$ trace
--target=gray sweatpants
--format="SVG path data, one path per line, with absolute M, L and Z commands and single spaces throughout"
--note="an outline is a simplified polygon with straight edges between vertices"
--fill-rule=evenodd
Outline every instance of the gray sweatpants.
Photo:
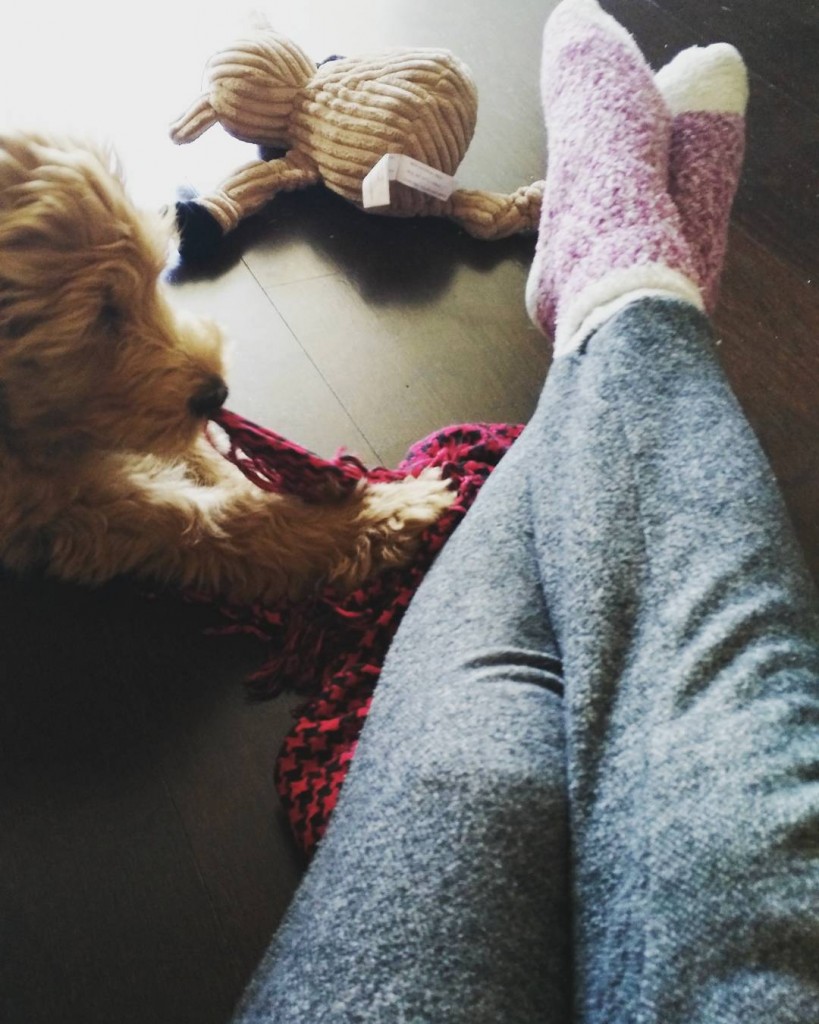
M 488 482 L 419 590 L 395 640 L 334 819 L 296 898 L 237 1013 L 241 1024 L 404 1024 L 552 1024 L 558 1022 L 689 1024 L 819 1023 L 819 634 L 815 598 L 772 475 L 715 359 L 708 322 L 685 303 L 650 298 L 626 308 L 594 334 L 580 352 L 554 362 L 535 417 Z

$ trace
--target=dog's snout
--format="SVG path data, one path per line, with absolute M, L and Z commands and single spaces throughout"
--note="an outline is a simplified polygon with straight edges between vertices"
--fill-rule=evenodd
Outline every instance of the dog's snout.
M 228 389 L 224 381 L 219 377 L 214 376 L 199 388 L 191 397 L 188 404 L 191 412 L 196 416 L 205 417 L 212 416 L 220 410 L 228 396 Z

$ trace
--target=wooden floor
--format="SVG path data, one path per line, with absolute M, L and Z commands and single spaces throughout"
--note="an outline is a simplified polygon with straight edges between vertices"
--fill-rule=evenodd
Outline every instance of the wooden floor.
M 248 705 L 241 682 L 261 653 L 252 641 L 206 636 L 203 610 L 142 598 L 123 585 L 92 594 L 52 583 L 0 581 L 0 1020 L 8 1024 L 214 1024 L 224 1021 L 293 892 L 301 867 L 279 817 L 270 774 L 280 739 L 291 723 L 289 701 Z M 448 223 L 369 218 L 320 189 L 276 199 L 264 216 L 240 229 L 214 272 L 174 283 L 175 301 L 218 317 L 235 340 L 230 407 L 328 455 L 344 444 L 367 459 L 394 465 L 408 444 L 439 425 L 472 419 L 522 422 L 529 416 L 548 366 L 548 349 L 525 319 L 521 297 L 533 241 L 473 242 Z M 748 162 L 736 206 L 717 327 L 727 372 L 775 467 L 814 575 L 819 571 L 819 10 L 814 0 L 605 0 L 658 66 L 685 45 L 726 39 L 742 49 L 751 70 Z M 30 5 L 0 17 L 0 115 L 4 123 L 37 119 L 110 137 L 119 145 L 137 198 L 153 204 L 172 200 L 179 184 L 204 188 L 255 152 L 214 132 L 183 151 L 167 143 L 164 126 L 197 94 L 203 58 L 233 34 L 227 19 L 215 20 L 203 4 L 145 1 L 125 8 L 87 3 Z M 544 148 L 537 89 L 540 29 L 550 2 L 348 0 L 341 13 L 331 0 L 282 0 L 269 6 L 277 22 L 316 58 L 404 44 L 447 45 L 471 65 L 482 97 L 478 129 L 459 178 L 465 186 L 510 189 L 541 176 Z

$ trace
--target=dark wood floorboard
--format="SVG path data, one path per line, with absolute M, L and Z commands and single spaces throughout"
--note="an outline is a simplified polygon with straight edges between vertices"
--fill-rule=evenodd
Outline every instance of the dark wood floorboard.
M 655 5 L 695 31 L 695 43 L 701 46 L 720 38 L 731 42 L 740 49 L 748 66 L 773 87 L 783 92 L 798 104 L 809 106 L 815 113 L 819 113 L 819 66 L 815 58 L 819 44 L 819 24 L 815 0 L 791 0 L 787 3 L 763 2 L 749 2 L 742 0 L 657 0 Z
M 277 748 L 291 721 L 291 700 L 249 705 L 241 682 L 263 654 L 253 641 L 207 635 L 209 612 L 118 585 L 94 593 L 32 579 L 24 583 L 0 576 L 0 1020 L 5 1024 L 215 1024 L 223 1022 L 290 899 L 302 868 L 280 817 L 270 777 Z M 447 223 L 367 217 L 321 189 L 277 198 L 262 215 L 242 226 L 209 272 L 173 278 L 173 301 L 221 320 L 234 340 L 231 406 L 326 455 L 344 445 L 371 462 L 396 463 L 410 442 L 444 423 L 468 420 L 523 421 L 530 415 L 549 362 L 548 349 L 524 316 L 522 297 L 533 241 L 475 242 Z M 780 480 L 813 574 L 819 580 L 819 203 L 819 7 L 811 0 L 603 0 L 637 38 L 656 67 L 686 45 L 728 39 L 744 52 L 752 75 L 748 157 L 736 206 L 717 328 L 725 368 Z M 180 184 L 203 188 L 256 153 L 214 131 L 186 149 L 173 148 L 164 127 L 197 93 L 203 58 L 232 35 L 232 11 L 204 15 L 201 3 L 148 1 L 102 16 L 99 4 L 79 0 L 71 5 L 21 5 L 0 15 L 0 123 L 45 122 L 110 138 L 119 146 L 136 198 L 151 205 L 171 200 Z M 553 0 L 418 2 L 411 4 L 287 0 L 269 7 L 271 16 L 315 57 L 404 44 L 447 45 L 471 65 L 480 90 L 479 128 L 458 176 L 465 186 L 510 189 L 541 176 L 545 144 L 538 103 L 539 32 Z
M 660 67 L 682 48 L 714 41 L 727 41 L 738 47 L 748 63 L 751 93 L 748 111 L 748 137 L 745 167 L 734 209 L 734 219 L 779 256 L 799 268 L 807 278 L 816 278 L 819 267 L 819 204 L 817 200 L 817 168 L 819 164 L 819 86 L 812 56 L 816 51 L 819 9 L 810 4 L 781 5 L 772 2 L 712 3 L 685 0 L 610 0 L 606 7 L 634 33 L 654 67 Z M 811 71 L 802 77 L 803 66 L 811 65 Z

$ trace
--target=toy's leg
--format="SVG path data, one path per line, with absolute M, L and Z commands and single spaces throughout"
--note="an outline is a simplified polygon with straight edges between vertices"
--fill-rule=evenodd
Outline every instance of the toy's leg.
M 269 161 L 257 160 L 244 166 L 220 184 L 214 192 L 191 201 L 181 202 L 176 206 L 177 222 L 180 234 L 180 253 L 183 258 L 200 259 L 210 254 L 223 235 L 234 229 L 240 221 L 257 212 L 279 192 L 298 189 L 316 183 L 319 177 L 315 167 L 307 160 L 289 154 L 283 158 Z
M 445 207 L 443 213 L 457 223 L 473 237 L 488 240 L 499 239 L 521 232 L 536 231 L 539 223 L 544 183 L 539 181 L 518 189 L 510 194 L 473 190 L 460 189 L 454 192 Z
M 745 133 L 744 114 L 748 96 L 747 74 L 740 55 L 729 44 L 716 44 L 705 48 L 694 47 L 684 51 L 657 73 L 655 80 L 673 116 L 669 174 L 669 190 L 681 217 L 683 232 L 697 263 L 706 310 L 711 313 L 716 305 L 719 280 L 724 260 L 729 214 L 739 180 L 744 151 Z
M 257 212 L 279 192 L 298 189 L 317 182 L 319 173 L 306 162 L 289 156 L 269 161 L 258 160 L 245 165 L 220 184 L 215 192 L 200 200 L 226 233 L 236 227 L 241 220 Z

